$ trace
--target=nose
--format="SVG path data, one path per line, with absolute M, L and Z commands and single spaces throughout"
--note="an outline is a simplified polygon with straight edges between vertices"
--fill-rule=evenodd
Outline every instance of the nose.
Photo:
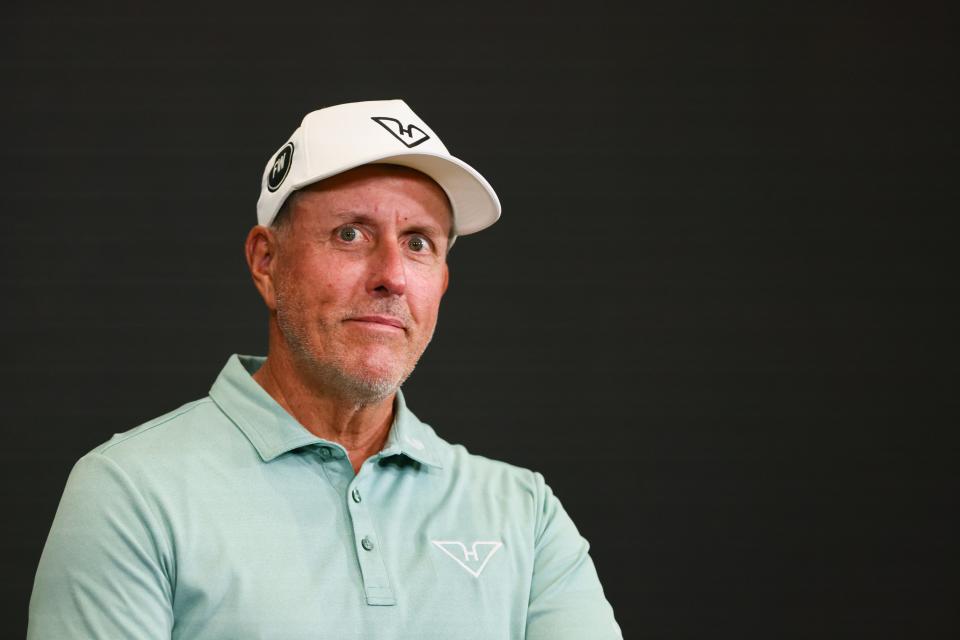
M 384 239 L 378 243 L 371 257 L 371 261 L 368 288 L 371 293 L 383 296 L 402 296 L 405 290 L 405 266 L 400 245 L 395 241 Z

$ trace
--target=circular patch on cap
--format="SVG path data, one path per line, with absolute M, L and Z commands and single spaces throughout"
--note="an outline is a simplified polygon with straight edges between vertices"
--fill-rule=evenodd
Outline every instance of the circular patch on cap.
M 294 143 L 288 142 L 276 155 L 267 177 L 267 187 L 270 192 L 274 192 L 279 188 L 289 172 L 292 162 L 292 157 L 294 149 Z

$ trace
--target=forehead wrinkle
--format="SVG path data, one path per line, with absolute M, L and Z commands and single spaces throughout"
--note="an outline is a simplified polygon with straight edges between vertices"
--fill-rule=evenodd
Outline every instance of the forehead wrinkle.
M 308 186 L 296 192 L 309 198 L 300 198 L 296 204 L 309 209 L 317 206 L 324 210 L 324 215 L 310 217 L 315 219 L 314 224 L 329 222 L 330 218 L 341 221 L 352 217 L 357 220 L 365 219 L 366 222 L 377 223 L 372 214 L 377 214 L 384 208 L 397 206 L 396 202 L 371 202 L 367 197 L 368 188 L 377 188 L 376 183 L 371 187 L 369 178 L 350 179 L 343 186 L 336 182 L 349 173 L 375 168 L 392 172 L 397 169 L 406 169 L 406 167 L 387 165 L 365 165 L 361 167 Z M 430 177 L 410 168 L 421 186 L 427 187 L 442 199 L 444 214 L 442 223 L 432 213 L 432 207 L 424 207 L 421 226 L 434 232 L 441 236 L 450 236 L 454 233 L 455 225 L 452 205 L 448 195 L 443 188 Z M 398 175 L 387 178 L 382 177 L 378 180 L 386 179 L 392 182 L 408 182 L 410 178 L 401 179 Z M 404 207 L 400 207 L 393 219 L 404 217 Z M 407 220 L 414 216 L 421 217 L 418 212 L 405 216 Z M 339 203 L 331 201 L 330 197 L 340 199 Z M 402 199 L 410 194 L 399 194 Z M 425 204 L 415 197 L 420 205 Z

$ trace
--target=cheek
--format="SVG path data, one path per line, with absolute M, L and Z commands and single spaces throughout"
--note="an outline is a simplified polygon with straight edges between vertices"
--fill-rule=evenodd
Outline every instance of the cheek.
M 424 324 L 436 322 L 440 303 L 443 293 L 443 280 L 441 276 L 417 283 L 412 288 L 408 280 L 408 298 L 411 311 L 420 322 Z
M 322 276 L 313 271 L 303 270 L 295 286 L 301 301 L 300 306 L 304 322 L 315 327 L 319 331 L 324 332 L 338 330 L 340 320 L 356 312 L 369 307 L 369 301 L 364 299 L 363 288 L 350 269 L 336 270 L 336 266 L 327 265 Z M 336 278 L 325 277 L 330 273 L 337 274 Z
M 345 288 L 342 283 L 346 280 L 346 272 L 342 267 L 318 260 L 305 261 L 289 274 L 293 281 L 292 286 L 307 306 L 314 307 L 327 305 L 343 298 Z M 335 279 L 329 276 L 336 273 L 339 277 Z

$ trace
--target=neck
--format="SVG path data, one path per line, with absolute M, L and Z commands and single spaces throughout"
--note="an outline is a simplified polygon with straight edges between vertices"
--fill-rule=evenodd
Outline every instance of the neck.
M 266 360 L 252 377 L 282 407 L 302 425 L 312 433 L 324 439 L 339 443 L 346 449 L 355 473 L 366 459 L 382 450 L 393 421 L 395 392 L 383 400 L 367 404 L 337 394 L 335 390 L 310 380 L 308 376 L 300 372 L 290 357 L 283 357 L 283 352 L 271 351 Z

